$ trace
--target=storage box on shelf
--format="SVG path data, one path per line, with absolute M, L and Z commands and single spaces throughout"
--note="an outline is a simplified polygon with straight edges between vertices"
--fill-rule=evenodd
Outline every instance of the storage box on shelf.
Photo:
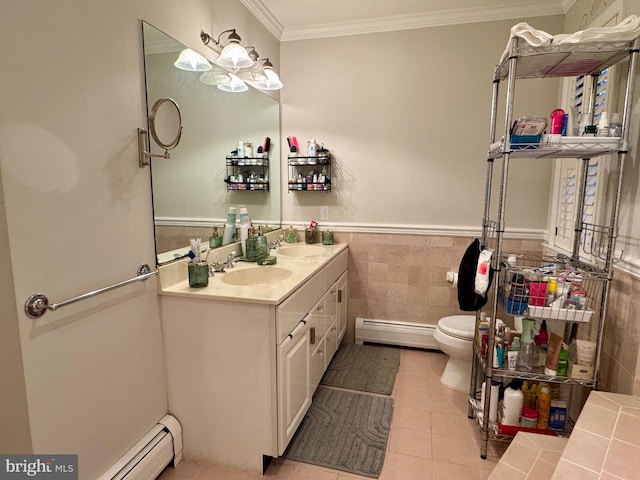
M 606 272 L 582 262 L 572 262 L 554 257 L 534 256 L 505 256 L 503 260 L 502 277 L 499 283 L 499 296 L 507 313 L 511 315 L 523 315 L 542 320 L 553 320 L 589 323 L 594 312 L 593 308 L 601 301 L 602 287 L 607 278 Z M 509 264 L 510 259 L 517 258 L 517 264 Z

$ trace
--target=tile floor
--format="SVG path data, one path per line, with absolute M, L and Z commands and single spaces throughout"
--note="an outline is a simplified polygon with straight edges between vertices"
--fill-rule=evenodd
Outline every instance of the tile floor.
M 479 430 L 473 420 L 467 419 L 467 395 L 442 385 L 439 378 L 447 359 L 447 355 L 437 352 L 409 349 L 402 349 L 400 367 L 392 395 L 395 401 L 393 417 L 385 461 L 380 480 L 482 480 L 487 478 L 507 447 L 507 443 L 489 442 L 487 460 L 480 459 Z M 273 460 L 265 474 L 266 478 L 281 480 L 363 480 L 367 478 L 354 475 L 335 470 L 278 458 Z M 260 476 L 185 459 L 175 468 L 168 467 L 159 479 L 166 480 L 260 480 Z

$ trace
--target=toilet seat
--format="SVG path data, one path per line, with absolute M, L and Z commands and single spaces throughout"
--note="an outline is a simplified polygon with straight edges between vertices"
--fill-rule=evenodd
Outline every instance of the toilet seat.
M 441 318 L 437 324 L 437 328 L 447 335 L 459 339 L 472 341 L 474 338 L 475 321 L 468 315 L 459 315 L 457 316 L 452 316 Z

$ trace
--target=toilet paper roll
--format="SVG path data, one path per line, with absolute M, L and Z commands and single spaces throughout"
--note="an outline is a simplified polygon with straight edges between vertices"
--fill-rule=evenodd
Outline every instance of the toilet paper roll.
M 453 273 L 453 277 L 452 286 L 453 288 L 457 288 L 458 280 L 458 273 Z

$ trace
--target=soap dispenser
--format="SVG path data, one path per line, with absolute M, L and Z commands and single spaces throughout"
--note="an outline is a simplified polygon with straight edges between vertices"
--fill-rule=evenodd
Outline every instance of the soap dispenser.
M 223 238 L 219 235 L 218 228 L 219 227 L 215 226 L 212 234 L 209 240 L 209 247 L 212 248 L 216 248 L 222 246 L 222 242 Z
M 285 239 L 287 243 L 296 243 L 297 241 L 297 233 L 293 226 L 290 226 L 290 228 L 286 230 L 285 235 Z

